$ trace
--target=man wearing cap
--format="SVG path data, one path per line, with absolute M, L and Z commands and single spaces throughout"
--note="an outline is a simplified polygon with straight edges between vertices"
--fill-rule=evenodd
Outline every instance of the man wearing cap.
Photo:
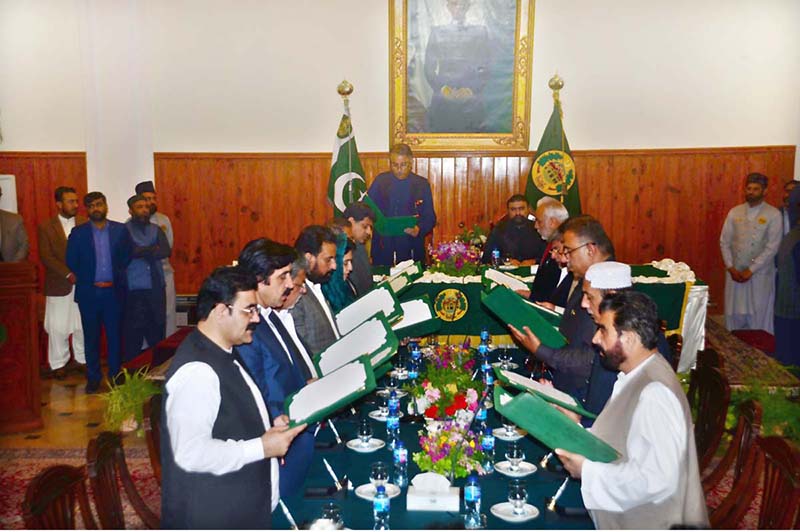
M 163 213 L 158 211 L 156 192 L 152 181 L 145 181 L 136 185 L 135 190 L 136 194 L 144 197 L 148 205 L 150 213 L 150 222 L 158 226 L 165 233 L 170 249 L 174 249 L 174 237 L 170 219 Z M 166 319 L 165 334 L 167 337 L 171 335 L 177 330 L 176 319 L 176 294 L 174 278 L 174 270 L 168 257 L 162 260 L 165 285 Z
M 127 269 L 127 290 L 123 323 L 124 354 L 125 360 L 129 360 L 140 354 L 145 338 L 149 346 L 154 346 L 165 338 L 165 307 L 164 276 L 162 259 L 170 256 L 171 250 L 165 234 L 158 226 L 150 222 L 151 215 L 147 200 L 142 195 L 135 195 L 128 199 L 129 212 L 132 217 L 126 223 L 133 245 L 132 259 Z
M 729 330 L 744 329 L 755 329 L 773 333 L 773 310 L 775 291 L 775 271 L 774 258 L 779 247 L 782 234 L 782 222 L 780 212 L 764 201 L 768 178 L 760 173 L 751 173 L 746 177 L 745 192 L 746 202 L 731 209 L 725 220 L 720 239 L 720 247 L 724 263 L 727 270 L 725 290 L 725 311 L 726 325 Z

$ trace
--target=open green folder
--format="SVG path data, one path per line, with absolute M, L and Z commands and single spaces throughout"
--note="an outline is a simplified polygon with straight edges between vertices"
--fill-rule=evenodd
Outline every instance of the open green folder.
M 437 317 L 431 304 L 429 296 L 425 293 L 421 297 L 400 303 L 403 310 L 403 318 L 391 327 L 399 338 L 426 336 L 439 331 L 442 325 L 441 319 Z
M 376 232 L 383 236 L 401 236 L 405 234 L 403 229 L 415 227 L 418 222 L 417 216 L 408 216 L 386 217 L 374 201 L 367 194 L 361 200 L 369 206 L 374 212 L 376 217 L 374 225 Z
M 551 386 L 546 386 L 512 371 L 503 369 L 499 367 L 495 369 L 498 380 L 507 385 L 522 391 L 534 393 L 547 401 L 577 413 L 584 417 L 595 419 L 597 416 L 583 408 L 577 400 L 571 396 Z
M 535 394 L 523 392 L 514 397 L 501 386 L 496 386 L 494 405 L 498 413 L 509 419 L 551 449 L 562 449 L 585 456 L 589 460 L 606 463 L 612 462 L 620 457 L 619 453 L 611 446 L 559 411 L 551 404 Z
M 398 338 L 381 313 L 363 323 L 318 354 L 312 357 L 319 374 L 326 375 L 364 355 L 368 356 L 372 367 L 375 368 L 389 361 L 397 351 L 399 344 Z
M 290 420 L 290 427 L 304 423 L 315 423 L 327 417 L 374 390 L 376 385 L 373 369 L 367 357 L 362 357 L 309 384 L 287 397 L 284 404 L 284 410 Z
M 402 309 L 396 296 L 388 285 L 381 284 L 370 291 L 337 313 L 334 318 L 340 334 L 345 335 L 354 330 L 357 326 L 371 318 L 381 311 L 389 323 L 395 323 L 402 318 Z
M 505 286 L 499 285 L 490 291 L 481 295 L 481 301 L 501 322 L 510 324 L 522 332 L 524 326 L 528 326 L 535 335 L 546 345 L 552 348 L 561 348 L 567 344 L 566 339 L 542 312 L 536 307 L 527 303 L 523 298 Z

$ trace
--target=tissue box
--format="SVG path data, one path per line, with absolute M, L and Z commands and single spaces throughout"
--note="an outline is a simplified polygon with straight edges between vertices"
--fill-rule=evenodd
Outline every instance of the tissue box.
M 408 487 L 407 498 L 407 510 L 428 511 L 448 511 L 459 512 L 460 494 L 459 488 L 450 486 L 446 492 L 433 492 L 421 490 L 412 485 Z

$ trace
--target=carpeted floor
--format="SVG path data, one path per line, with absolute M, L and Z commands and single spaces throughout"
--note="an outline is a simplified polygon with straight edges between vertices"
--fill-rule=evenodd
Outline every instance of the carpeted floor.
M 24 499 L 26 489 L 31 480 L 43 469 L 52 465 L 63 464 L 75 466 L 82 466 L 86 464 L 85 449 L 0 449 L 0 529 L 25 529 L 21 511 L 21 505 Z M 126 461 L 134 482 L 145 501 L 155 513 L 160 514 L 160 490 L 153 475 L 146 449 L 126 449 Z M 126 528 L 137 529 L 145 528 L 123 494 L 124 513 Z M 87 481 L 87 488 L 91 495 L 91 489 Z M 85 528 L 80 522 L 77 528 Z

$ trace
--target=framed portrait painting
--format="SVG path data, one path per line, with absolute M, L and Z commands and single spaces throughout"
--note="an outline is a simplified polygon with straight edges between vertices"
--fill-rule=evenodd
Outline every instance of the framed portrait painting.
M 511 151 L 528 149 L 530 125 L 530 89 L 533 52 L 534 0 L 390 0 L 390 144 L 407 143 L 417 150 L 452 151 L 475 150 Z

